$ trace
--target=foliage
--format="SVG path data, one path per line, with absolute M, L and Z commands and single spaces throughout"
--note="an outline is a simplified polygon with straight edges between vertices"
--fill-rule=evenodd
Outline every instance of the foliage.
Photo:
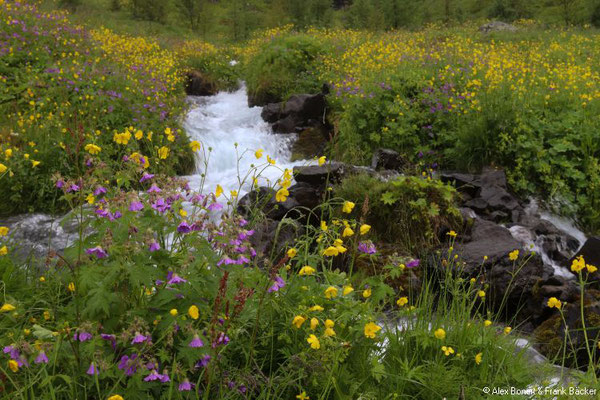
M 268 101 L 284 100 L 294 93 L 311 93 L 319 90 L 322 83 L 315 74 L 316 66 L 320 58 L 327 52 L 327 48 L 318 38 L 299 34 L 281 38 L 275 38 L 266 44 L 254 58 L 245 61 L 245 76 L 250 96 L 256 98 L 259 104 Z
M 358 175 L 347 178 L 335 188 L 335 194 L 359 204 L 367 204 L 368 209 L 367 222 L 374 227 L 380 240 L 392 242 L 396 248 L 409 254 L 415 254 L 419 252 L 426 252 L 439 244 L 440 235 L 444 230 L 457 229 L 461 222 L 460 214 L 455 206 L 456 194 L 455 189 L 436 180 L 430 178 L 409 176 L 396 178 L 388 182 L 384 182 L 366 175 Z

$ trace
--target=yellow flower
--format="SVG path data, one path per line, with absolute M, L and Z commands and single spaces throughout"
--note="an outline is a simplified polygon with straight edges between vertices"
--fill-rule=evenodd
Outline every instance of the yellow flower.
M 289 192 L 287 189 L 283 188 L 280 188 L 276 193 L 275 197 L 277 202 L 284 202 L 286 201 L 288 196 L 289 196 Z
M 302 392 L 298 395 L 296 397 L 297 399 L 302 400 L 309 400 L 310 398 L 311 397 L 307 396 L 305 391 Z
M 368 298 L 370 297 L 372 293 L 372 289 L 370 287 L 366 289 L 365 289 L 362 294 L 364 298 Z
M 323 251 L 323 255 L 328 256 L 337 256 L 339 253 L 338 247 L 330 246 L 328 248 Z
M 256 150 L 254 154 L 255 154 L 256 159 L 260 159 L 263 155 L 263 149 L 260 149 Z
M 485 291 L 481 290 L 479 290 L 477 294 L 480 298 L 485 298 L 486 295 Z
M 95 198 L 93 194 L 91 193 L 86 197 L 86 201 L 91 205 L 94 204 L 95 200 Z
M 298 315 L 294 317 L 292 323 L 298 330 L 306 320 L 306 318 L 300 315 Z
M 400 297 L 397 301 L 397 305 L 401 307 L 402 307 L 408 303 L 408 298 L 406 297 Z
M 453 230 L 452 230 L 448 232 L 447 235 L 453 237 L 453 238 L 457 236 L 457 233 Z
M 75 284 L 72 282 L 70 282 L 67 287 L 70 292 L 74 292 L 75 290 Z
M 0 237 L 5 236 L 8 234 L 9 230 L 9 228 L 4 226 L 0 226 Z
M 320 349 L 320 342 L 318 338 L 313 334 L 311 334 L 307 339 L 307 341 L 310 345 L 311 348 L 316 350 Z
M 276 161 L 269 156 L 267 154 L 267 160 L 269 164 L 274 165 L 276 164 Z
M 310 321 L 310 326 L 311 330 L 315 330 L 316 328 L 319 324 L 319 320 L 317 318 L 313 317 Z
M 8 168 L 4 164 L 0 163 L 0 173 L 5 173 L 3 172 L 7 171 Z
M 31 334 L 31 330 L 26 328 L 22 330 L 24 331 L 23 332 L 25 336 L 29 336 L 27 335 Z
M 170 150 L 166 146 L 162 146 L 159 150 L 158 148 L 158 155 L 160 159 L 165 159 L 169 156 L 169 152 Z
M 321 166 L 325 164 L 326 162 L 326 156 L 322 156 L 318 158 L 318 165 Z
M 100 153 L 101 149 L 102 148 L 94 144 L 87 144 L 84 148 L 86 151 L 93 155 Z
M 8 254 L 8 250 L 7 246 L 4 246 L 0 248 L 0 256 L 4 256 L 4 255 Z
M 326 328 L 333 328 L 335 324 L 331 319 L 327 319 L 324 324 Z
M 580 256 L 573 260 L 571 267 L 571 270 L 574 272 L 578 273 L 584 269 L 586 264 L 584 259 L 583 256 Z
M 124 400 L 124 398 L 122 396 L 118 395 L 114 395 L 107 398 L 109 399 L 106 400 Z
M 333 328 L 331 328 L 327 327 L 324 332 L 324 334 L 327 338 L 328 337 L 336 336 L 336 333 Z
M 492 325 L 492 321 L 488 320 L 485 320 L 484 322 L 484 326 L 487 327 L 491 325 Z
M 374 339 L 375 338 L 378 331 L 381 330 L 381 327 L 374 323 L 370 322 L 365 325 L 364 330 L 364 335 L 368 338 Z
M 180 209 L 179 211 L 179 215 L 184 218 L 187 217 L 188 213 L 184 209 Z
M 178 315 L 178 310 L 174 308 L 169 311 L 170 315 L 174 316 L 174 317 Z
M 137 130 L 134 136 L 137 140 L 139 140 L 143 138 L 143 131 L 139 130 Z
M 46 310 L 47 311 L 44 311 L 43 315 L 45 320 L 49 320 L 51 317 L 51 316 L 50 312 Z
M 343 294 L 344 296 L 349 294 L 354 291 L 353 287 L 351 285 L 347 285 L 343 287 Z
M 34 167 L 34 168 L 38 166 L 41 162 L 39 161 L 34 160 L 30 161 L 32 162 L 32 167 Z
M 197 306 L 195 305 L 191 305 L 188 310 L 188 314 L 193 320 L 197 320 L 199 317 L 199 310 Z
M 342 236 L 345 237 L 353 236 L 354 232 L 351 228 L 347 226 L 344 230 Z
M 327 223 L 325 221 L 321 221 L 320 226 L 322 231 L 327 231 L 328 229 Z
M 589 273 L 593 273 L 597 271 L 598 270 L 597 267 L 594 266 L 589 264 L 586 264 L 586 268 L 587 268 Z
M 355 203 L 349 201 L 345 201 L 343 205 L 343 210 L 341 210 L 345 213 L 351 213 L 354 207 L 355 207 Z
M 13 150 L 12 149 L 9 149 L 5 150 L 5 155 L 7 159 L 11 157 L 13 153 Z
M 452 347 L 442 346 L 441 349 L 444 352 L 445 356 L 450 356 L 448 355 L 454 354 L 454 349 Z
M 445 329 L 439 328 L 434 332 L 434 336 L 438 339 L 441 340 L 445 339 L 446 335 Z
M 475 356 L 475 361 L 478 366 L 481 363 L 482 359 L 482 354 L 481 352 L 479 353 Z
M 555 308 L 560 309 L 562 305 L 561 301 L 555 297 L 551 297 L 548 301 L 547 305 L 551 308 Z
M 325 297 L 328 299 L 330 299 L 334 297 L 337 297 L 338 293 L 338 289 L 336 287 L 330 286 L 325 291 Z
M 201 149 L 201 145 L 200 142 L 196 141 L 191 141 L 189 144 L 190 147 L 193 152 L 197 152 L 198 151 Z
M 45 280 L 46 280 L 44 276 L 41 276 L 39 279 L 40 282 L 45 282 Z
M 503 331 L 505 335 L 507 335 L 511 333 L 512 329 L 511 327 L 505 327 Z
M 216 188 L 215 193 L 216 198 L 220 197 L 223 192 L 223 187 L 222 189 L 221 185 L 217 184 Z
M 17 308 L 13 305 L 8 303 L 6 303 L 0 308 L 0 312 L 9 312 L 14 310 Z
M 325 309 L 319 305 L 316 305 L 312 307 L 308 310 L 312 312 L 317 311 L 322 311 Z
M 515 250 L 509 253 L 509 259 L 512 261 L 514 261 L 518 259 L 519 254 L 519 250 L 517 249 L 515 249 Z
M 363 235 L 364 235 L 370 231 L 371 227 L 371 226 L 367 224 L 364 224 L 360 226 L 360 234 Z
M 287 256 L 290 258 L 294 258 L 297 254 L 297 250 L 294 248 L 289 248 L 287 252 Z
M 301 268 L 298 274 L 301 276 L 309 275 L 313 275 L 316 271 L 313 267 L 309 266 L 305 266 Z
M 8 361 L 8 366 L 11 371 L 15 373 L 19 370 L 19 366 L 17 361 L 12 359 Z

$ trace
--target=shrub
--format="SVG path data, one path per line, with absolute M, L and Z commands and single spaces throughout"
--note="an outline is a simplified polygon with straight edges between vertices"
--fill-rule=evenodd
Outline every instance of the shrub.
M 245 76 L 249 93 L 256 104 L 263 104 L 269 102 L 281 101 L 287 99 L 290 95 L 298 93 L 312 93 L 317 92 L 321 89 L 322 83 L 316 73 L 316 66 L 321 56 L 327 52 L 327 47 L 317 38 L 306 35 L 299 34 L 282 38 L 276 37 L 265 45 L 262 49 L 245 64 Z
M 335 194 L 341 197 L 352 201 L 359 205 L 366 203 L 368 210 L 366 221 L 372 225 L 379 239 L 392 243 L 403 252 L 410 254 L 416 254 L 424 252 L 439 244 L 439 238 L 444 230 L 455 229 L 461 225 L 461 217 L 455 205 L 456 195 L 455 189 L 437 180 L 430 180 L 420 177 L 400 177 L 389 182 L 384 182 L 366 175 L 357 175 L 346 179 L 335 188 Z

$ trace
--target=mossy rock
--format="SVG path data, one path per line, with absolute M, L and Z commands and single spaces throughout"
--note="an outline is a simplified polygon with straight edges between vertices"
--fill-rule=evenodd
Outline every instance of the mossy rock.
M 310 159 L 316 156 L 320 156 L 324 154 L 328 143 L 328 138 L 329 134 L 326 128 L 322 126 L 318 126 L 305 129 L 305 130 L 300 133 L 292 148 L 292 153 L 291 160 L 294 161 Z

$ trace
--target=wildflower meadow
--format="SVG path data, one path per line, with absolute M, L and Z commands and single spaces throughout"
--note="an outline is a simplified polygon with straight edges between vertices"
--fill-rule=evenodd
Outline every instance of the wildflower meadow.
M 145 399 L 471 399 L 503 397 L 489 388 L 519 388 L 509 399 L 598 398 L 600 361 L 600 315 L 597 258 L 600 211 L 600 34 L 592 26 L 556 26 L 525 18 L 514 22 L 515 30 L 480 34 L 479 22 L 433 23 L 414 29 L 370 30 L 337 26 L 300 26 L 284 19 L 236 40 L 210 40 L 197 32 L 171 37 L 157 35 L 135 15 L 125 33 L 81 16 L 77 2 L 0 1 L 0 399 Z M 60 249 L 41 225 L 32 228 L 39 247 L 24 249 L 24 220 L 32 215 L 59 221 L 52 232 L 71 237 Z M 249 107 L 235 105 L 237 116 L 226 121 L 219 115 L 235 95 L 247 96 Z M 299 101 L 322 101 L 317 117 L 292 114 Z M 245 32 L 258 9 L 242 7 L 236 32 Z M 139 11 L 140 2 L 105 2 L 119 16 L 127 5 Z M 199 80 L 214 96 L 195 97 L 190 88 Z M 223 130 L 215 143 L 202 138 L 208 128 Z M 274 133 L 281 121 L 297 123 L 290 133 Z M 299 143 L 317 146 L 319 153 L 298 153 Z M 201 15 L 224 24 L 230 14 Z M 538 205 L 553 218 L 531 212 Z M 253 129 L 262 142 L 243 136 Z M 145 25 L 149 32 L 129 32 Z M 268 122 L 269 109 L 278 117 Z

